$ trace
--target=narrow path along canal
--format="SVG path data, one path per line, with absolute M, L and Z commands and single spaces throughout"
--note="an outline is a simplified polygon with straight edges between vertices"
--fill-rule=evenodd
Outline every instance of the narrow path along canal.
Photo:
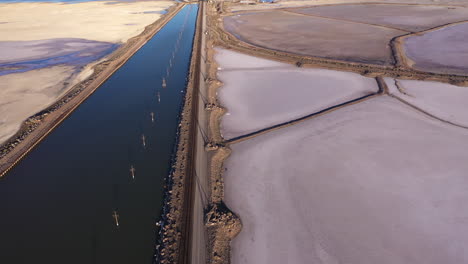
M 122 67 L 108 80 L 67 119 L 0 181 L 0 263 L 16 264 L 21 263 L 76 264 L 99 263 L 151 263 L 155 245 L 157 226 L 163 204 L 163 197 L 165 178 L 169 172 L 180 112 L 187 81 L 198 7 L 197 5 L 187 5 Z

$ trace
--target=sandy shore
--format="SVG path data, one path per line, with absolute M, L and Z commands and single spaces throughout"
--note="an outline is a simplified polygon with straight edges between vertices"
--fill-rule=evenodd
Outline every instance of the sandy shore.
M 67 93 L 56 102 L 45 110 L 27 119 L 16 134 L 0 147 L 0 177 L 5 175 L 8 170 L 13 166 L 63 120 L 82 102 L 90 95 L 111 75 L 120 67 L 163 26 L 184 6 L 182 5 L 176 5 L 166 14 L 160 19 L 145 28 L 143 32 L 139 35 L 130 39 L 116 51 L 109 56 L 106 60 L 94 66 L 92 74 L 85 80 L 77 84 Z
M 0 122 L 0 144 L 5 143 L 20 127 L 24 120 L 52 104 L 76 84 L 92 73 L 94 63 L 106 57 L 129 39 L 142 33 L 145 27 L 161 18 L 166 9 L 175 4 L 171 1 L 120 2 L 114 3 L 102 1 L 71 4 L 63 3 L 0 3 L 1 22 L 0 27 L 0 76 L 3 90 L 0 100 L 0 112 L 14 112 L 14 114 L 2 115 Z M 62 66 L 61 71 L 52 70 Z M 47 72 L 52 75 L 47 79 Z
M 5 22 L 0 25 L 0 41 L 26 41 L 72 37 L 106 42 L 123 43 L 129 39 L 142 33 L 146 26 L 160 18 L 164 10 L 175 3 L 170 1 L 113 2 L 107 1 L 94 1 L 73 4 L 61 3 L 20 3 L 0 4 L 1 22 Z
M 64 83 L 71 77 L 68 73 L 74 69 L 70 66 L 56 66 L 47 68 L 30 71 L 20 74 L 11 74 L 0 76 L 0 96 L 5 101 L 0 106 L 0 113 L 2 113 L 0 120 L 1 133 L 0 136 L 0 142 L 5 142 L 19 130 L 21 124 L 21 120 L 32 115 L 45 108 L 52 102 L 58 99 L 58 96 L 65 87 Z M 17 104 L 15 100 L 21 100 L 21 105 Z M 31 85 L 31 79 L 34 80 L 35 85 Z M 12 99 L 14 98 L 22 98 L 20 99 Z

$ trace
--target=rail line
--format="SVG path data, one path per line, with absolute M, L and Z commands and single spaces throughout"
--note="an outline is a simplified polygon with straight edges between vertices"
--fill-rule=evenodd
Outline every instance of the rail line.
M 192 64 L 193 70 L 191 74 L 193 91 L 191 97 L 191 115 L 188 145 L 189 152 L 186 165 L 185 176 L 184 204 L 183 211 L 184 212 L 182 230 L 183 237 L 180 245 L 179 258 L 178 263 L 183 264 L 191 263 L 192 234 L 193 216 L 195 178 L 196 176 L 196 169 L 195 158 L 197 150 L 197 145 L 196 143 L 198 134 L 197 123 L 199 103 L 200 86 L 201 58 L 202 44 L 201 46 L 202 30 L 202 22 L 204 10 L 204 2 L 199 0 L 199 5 L 196 28 L 194 39 L 194 44 L 192 56 Z

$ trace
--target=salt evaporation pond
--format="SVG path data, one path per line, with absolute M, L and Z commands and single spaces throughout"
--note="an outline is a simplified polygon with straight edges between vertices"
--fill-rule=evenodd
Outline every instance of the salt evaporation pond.
M 418 70 L 439 73 L 446 73 L 462 75 L 468 75 L 468 23 L 459 23 L 442 28 L 417 35 L 410 36 L 404 40 L 403 46 L 405 55 L 410 59 L 409 66 Z
M 224 138 L 229 139 L 257 131 L 272 126 L 306 116 L 319 111 L 351 100 L 378 92 L 378 86 L 375 79 L 364 77 L 356 73 L 344 72 L 322 69 L 313 69 L 299 68 L 289 64 L 266 60 L 223 49 L 217 48 L 216 60 L 220 68 L 218 72 L 218 78 L 223 82 L 223 86 L 219 89 L 218 95 L 221 103 L 227 110 L 221 121 L 221 131 Z
M 224 17 L 224 28 L 241 40 L 251 44 L 270 49 L 288 52 L 302 55 L 355 62 L 386 65 L 390 65 L 393 61 L 390 48 L 388 44 L 395 36 L 405 35 L 405 31 L 368 24 L 354 23 L 343 21 L 303 15 L 286 11 L 278 11 L 245 13 Z
M 161 213 L 165 178 L 168 173 L 177 130 L 178 118 L 183 101 L 192 47 L 197 10 L 197 5 L 189 5 L 181 11 L 67 119 L 0 181 L 0 235 L 0 263 L 115 263 L 152 263 L 157 229 L 156 224 Z M 118 212 L 120 219 L 118 228 L 112 215 L 114 211 Z M 134 180 L 129 171 L 132 165 L 136 169 Z M 166 73 L 174 50 L 171 69 Z M 166 78 L 167 86 L 162 88 L 162 78 Z
M 455 22 L 466 20 L 468 13 L 468 8 L 460 6 L 444 6 L 438 0 L 437 5 L 427 5 L 421 4 L 417 5 L 411 4 L 397 4 L 393 3 L 387 4 L 383 3 L 373 4 L 351 4 L 327 5 L 293 9 L 292 11 L 304 14 L 318 16 L 352 22 L 365 23 L 399 29 L 407 31 L 416 32 Z
M 468 256 L 466 249 L 468 242 L 467 210 L 468 158 L 468 130 L 446 124 L 431 118 L 389 96 L 382 96 L 337 110 L 331 113 L 231 145 L 232 153 L 225 163 L 226 169 L 224 173 L 225 203 L 242 218 L 242 231 L 232 242 L 232 264 L 257 263 L 281 264 L 286 263 L 312 263 L 387 264 L 404 263 L 451 264 L 466 263 Z
M 462 87 L 438 82 L 411 80 L 396 80 L 392 78 L 384 78 L 391 94 L 400 98 L 439 118 L 463 126 L 468 127 L 468 87 Z

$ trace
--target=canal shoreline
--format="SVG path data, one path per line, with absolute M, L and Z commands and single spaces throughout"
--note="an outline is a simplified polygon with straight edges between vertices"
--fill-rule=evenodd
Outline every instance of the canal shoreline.
M 91 95 L 114 73 L 122 66 L 161 29 L 187 4 L 183 3 L 177 3 L 169 8 L 167 13 L 153 23 L 147 26 L 141 34 L 130 39 L 113 53 L 108 56 L 106 60 L 100 62 L 93 66 L 94 73 L 86 79 L 72 87 L 68 92 L 53 104 L 47 108 L 32 116 L 23 122 L 19 131 L 2 145 L 0 145 L 0 179 L 4 177 L 11 169 L 62 122 L 82 103 Z
M 198 10 L 193 43 L 188 80 L 182 110 L 180 114 L 175 151 L 172 167 L 167 180 L 167 186 L 162 217 L 162 223 L 159 235 L 158 247 L 155 253 L 155 258 L 153 263 L 190 263 L 192 244 L 191 246 L 193 232 L 192 227 L 193 215 L 192 217 L 196 173 L 195 171 L 197 151 L 199 147 L 196 141 L 197 134 L 197 123 L 199 92 L 199 81 L 201 58 L 202 19 L 204 7 L 204 2 L 198 3 Z

